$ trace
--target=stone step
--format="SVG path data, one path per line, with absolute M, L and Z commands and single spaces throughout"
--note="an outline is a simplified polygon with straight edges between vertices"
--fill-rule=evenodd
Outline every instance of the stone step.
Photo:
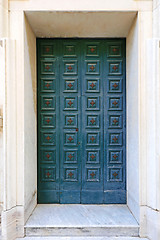
M 135 226 L 110 226 L 99 226 L 101 227 L 95 226 L 85 226 L 81 227 L 27 227 L 25 230 L 26 237 L 27 236 L 105 236 L 109 237 L 114 236 L 129 236 L 127 237 L 135 236 L 139 236 L 139 228 Z
M 147 238 L 131 237 L 110 237 L 112 238 L 108 237 L 26 237 L 24 238 L 19 238 L 16 240 L 147 240 Z
M 31 216 L 27 223 L 25 227 L 25 233 L 26 237 L 35 237 L 41 236 L 46 237 L 50 236 L 55 237 L 84 237 L 105 237 L 139 237 L 139 226 L 127 206 L 123 205 L 38 205 Z

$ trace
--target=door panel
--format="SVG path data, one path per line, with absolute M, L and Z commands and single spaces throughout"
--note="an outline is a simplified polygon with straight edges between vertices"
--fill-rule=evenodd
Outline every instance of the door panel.
M 104 85 L 105 83 L 104 90 L 105 88 L 104 97 L 104 119 L 106 120 L 104 126 L 104 131 L 105 135 L 104 140 L 104 152 L 105 154 L 104 159 L 107 159 L 104 162 L 104 203 L 123 203 L 126 201 L 125 180 L 125 166 L 126 162 L 125 157 L 125 149 L 126 145 L 125 140 L 125 105 L 126 101 L 125 96 L 125 56 L 124 43 L 120 41 L 109 41 L 105 46 L 105 50 L 104 63 L 105 64 L 104 71 Z
M 126 203 L 125 166 L 125 40 L 110 40 L 68 39 L 64 40 L 60 39 L 41 40 L 37 40 L 38 56 L 38 203 Z
M 81 89 L 80 84 L 80 77 L 79 46 L 77 41 L 60 41 L 61 49 L 62 51 L 60 55 L 60 79 L 63 83 L 60 87 L 60 96 L 61 102 L 60 107 L 61 125 L 60 130 L 61 134 L 60 139 L 60 157 L 61 161 L 60 174 L 61 177 L 60 182 L 60 203 L 80 203 L 81 179 L 81 157 L 80 134 L 81 133 L 80 126 L 80 118 L 81 112 L 80 97 L 81 93 L 80 92 Z
M 57 41 L 42 41 L 38 43 L 38 93 L 38 196 L 39 202 L 50 203 L 50 202 L 54 203 L 59 202 L 59 152 L 59 114 L 59 75 L 57 53 Z
M 82 58 L 82 85 L 83 83 L 82 92 L 82 137 L 83 135 L 82 148 L 84 150 L 82 158 L 82 190 L 81 203 L 103 203 L 103 119 L 103 95 L 102 66 L 103 63 L 102 56 L 100 53 L 102 51 L 100 41 L 84 41 L 82 47 L 83 51 Z

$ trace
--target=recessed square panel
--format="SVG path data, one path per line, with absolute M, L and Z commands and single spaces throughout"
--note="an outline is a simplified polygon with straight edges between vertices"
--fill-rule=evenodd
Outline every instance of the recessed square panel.
M 50 182 L 54 182 L 56 179 L 56 172 L 55 167 L 51 167 L 45 168 L 46 167 L 41 167 L 40 171 L 41 169 L 41 181 L 43 182 L 47 182 L 45 181 Z
M 118 128 L 122 128 L 123 127 L 122 123 L 123 124 L 122 118 L 122 114 L 117 115 L 119 114 L 108 114 L 109 120 L 109 128 L 114 128 L 112 129 Z
M 121 167 L 117 168 L 119 167 L 109 167 L 108 170 L 108 181 L 113 182 L 121 182 L 122 180 L 122 168 Z
M 77 144 L 77 133 L 75 132 L 65 132 L 64 135 L 64 145 L 67 146 L 76 146 Z
M 99 182 L 100 180 L 100 175 L 99 168 L 95 169 L 95 168 L 91 169 L 87 169 L 87 182 Z
M 68 57 L 72 56 L 73 57 L 74 56 L 75 58 L 76 54 L 76 46 L 71 44 L 66 44 L 65 42 L 64 47 L 64 57 Z
M 55 61 L 51 60 L 41 60 L 41 74 L 50 75 L 54 75 L 55 73 Z
M 47 150 L 49 149 L 43 149 L 45 150 L 41 150 L 40 153 L 41 163 L 48 164 L 52 164 L 56 162 L 56 150 L 50 150 L 52 149 Z
M 88 115 L 86 116 L 87 120 L 86 128 L 99 128 L 100 126 L 100 116 L 98 115 Z
M 99 150 L 94 151 L 96 150 L 92 151 L 93 150 L 87 150 L 87 163 L 90 164 L 88 163 L 92 164 L 96 164 L 99 163 L 99 156 L 100 158 L 99 154 Z
M 118 132 L 120 133 L 109 133 L 109 145 L 114 146 L 122 146 L 123 142 L 122 143 L 123 137 L 122 136 L 122 132 Z
M 121 78 L 113 78 L 111 79 L 112 78 L 108 79 L 107 80 L 108 85 L 107 83 L 107 89 L 109 93 L 122 93 L 122 83 L 123 79 Z
M 87 47 L 87 51 L 85 52 L 87 52 L 86 56 L 96 56 L 96 58 L 99 54 L 99 46 L 96 44 L 87 44 L 86 47 Z
M 66 150 L 68 151 L 64 151 L 64 163 L 69 163 L 74 164 L 72 163 L 77 163 L 77 151 L 70 150 L 72 151 Z
M 75 61 L 64 61 L 64 75 L 77 75 L 78 67 L 76 59 Z
M 100 135 L 99 137 L 99 132 L 95 132 L 97 133 L 93 132 L 95 133 L 88 132 L 90 133 L 87 133 L 87 146 L 99 146 L 99 142 L 100 138 L 99 140 Z
M 51 79 L 47 78 L 49 79 L 42 78 L 41 81 L 41 92 L 55 92 L 56 88 L 55 83 L 55 79 Z
M 78 91 L 78 88 L 77 83 L 78 79 L 64 79 L 64 92 L 73 93 Z
M 74 110 L 78 110 L 78 108 L 77 97 L 64 97 L 64 110 L 70 110 L 68 111 Z
M 87 101 L 87 110 L 94 110 L 92 111 L 96 110 L 99 110 L 100 105 L 99 98 L 100 97 L 86 97 Z
M 41 56 L 44 57 L 54 57 L 54 48 L 55 46 L 54 45 L 50 43 L 46 43 L 45 46 L 42 42 L 41 49 Z
M 41 130 L 40 140 L 41 138 L 41 145 L 44 146 L 44 145 L 49 146 L 55 146 L 56 144 L 56 133 L 54 132 L 42 132 Z
M 99 92 L 100 90 L 100 79 L 86 79 L 86 86 L 87 84 L 86 88 L 86 92 L 94 92 L 92 93 L 96 92 Z
M 78 123 L 77 114 L 70 114 L 68 115 L 64 115 L 65 128 L 77 128 L 78 127 Z
M 64 181 L 66 181 L 73 182 L 78 181 L 78 172 L 77 168 L 65 168 L 64 171 Z
M 122 97 L 109 97 L 109 110 L 123 110 Z
M 52 96 L 43 96 L 42 94 L 41 99 L 41 110 L 55 110 L 56 102 L 55 96 L 51 97 Z
M 86 74 L 89 75 L 99 75 L 100 73 L 99 60 L 93 61 L 88 61 L 90 60 L 86 61 Z
M 109 62 L 108 60 L 108 65 L 109 75 L 122 75 L 123 73 L 122 64 L 122 60 L 119 60 L 115 61 L 117 60 L 113 61 L 115 60 L 110 60 Z
M 108 46 L 108 57 L 122 57 L 122 44 L 119 42 L 120 43 L 116 42 L 114 43 L 109 43 Z
M 122 150 L 116 150 L 115 149 L 107 151 L 108 156 L 108 160 L 109 164 L 122 164 L 123 160 L 122 161 L 123 154 Z
M 43 113 L 41 113 L 41 127 L 44 128 L 55 128 L 56 126 L 56 115 L 52 113 L 48 114 L 47 112 L 47 114 Z

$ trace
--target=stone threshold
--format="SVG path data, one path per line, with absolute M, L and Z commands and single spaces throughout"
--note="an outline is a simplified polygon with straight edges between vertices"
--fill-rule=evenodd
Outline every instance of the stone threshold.
M 131 237 L 111 237 L 113 238 L 107 237 L 76 237 L 72 236 L 74 237 L 29 237 L 21 238 L 17 238 L 17 240 L 148 240 L 147 238 Z
M 57 237 L 64 237 L 68 240 L 67 237 L 84 237 L 93 237 L 98 236 L 95 238 L 102 237 L 139 237 L 139 226 L 137 222 L 127 206 L 125 205 L 93 205 L 71 204 L 39 204 L 35 209 L 27 222 L 25 226 L 25 233 L 26 237 L 50 237 L 48 236 Z

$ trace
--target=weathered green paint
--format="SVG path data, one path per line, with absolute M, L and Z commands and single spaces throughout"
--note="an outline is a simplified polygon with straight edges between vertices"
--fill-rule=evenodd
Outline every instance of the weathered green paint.
M 126 203 L 126 190 L 125 129 L 125 40 L 121 39 L 37 39 L 38 65 L 38 203 Z

